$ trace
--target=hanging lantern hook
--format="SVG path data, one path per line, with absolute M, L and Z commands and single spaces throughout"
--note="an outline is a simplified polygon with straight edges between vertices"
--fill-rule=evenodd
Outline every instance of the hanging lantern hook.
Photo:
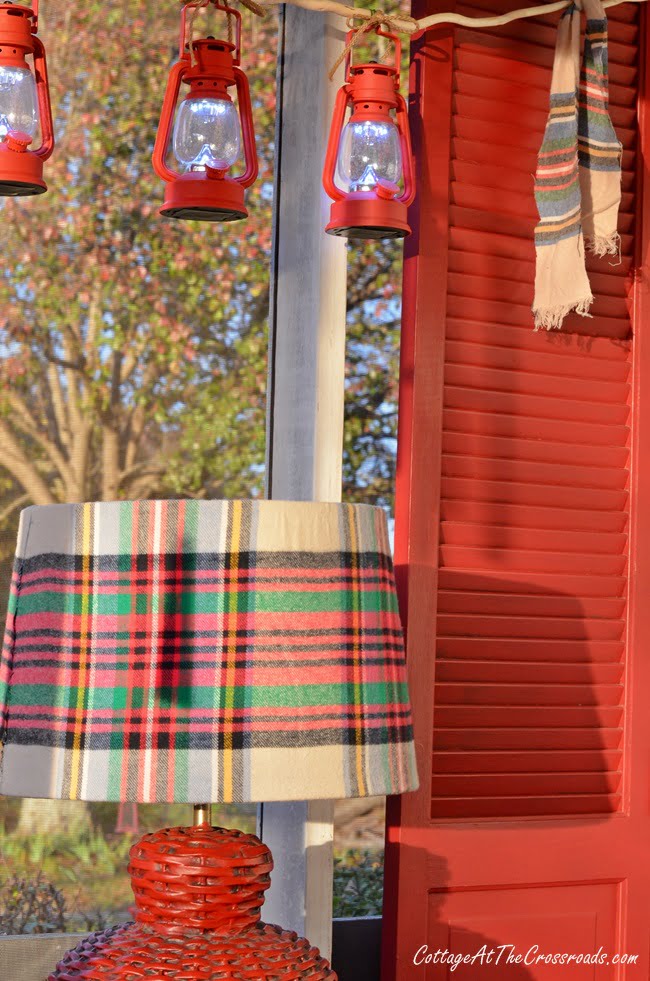
M 235 18 L 236 28 L 233 58 L 236 65 L 240 64 L 241 40 L 241 13 L 221 0 L 191 0 L 191 2 L 184 4 L 181 17 L 179 52 L 181 58 L 189 59 L 190 64 L 194 64 L 195 59 L 193 43 L 194 39 L 194 27 L 196 18 L 200 10 L 207 8 L 211 6 L 226 13 L 228 28 L 228 42 L 232 44 L 232 25 L 231 18 Z
M 373 9 L 371 18 L 365 21 L 359 27 L 355 27 L 352 18 L 348 18 L 347 25 L 349 29 L 346 38 L 346 46 L 331 68 L 328 76 L 331 82 L 340 66 L 345 61 L 345 76 L 347 80 L 350 76 L 352 52 L 363 37 L 373 30 L 377 35 L 392 40 L 395 46 L 395 64 L 398 82 L 401 59 L 401 40 L 395 32 L 395 19 L 390 15 Z M 386 26 L 388 31 L 384 30 Z

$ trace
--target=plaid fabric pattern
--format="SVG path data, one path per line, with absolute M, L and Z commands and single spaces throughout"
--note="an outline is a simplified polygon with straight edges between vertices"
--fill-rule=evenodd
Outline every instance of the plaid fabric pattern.
M 572 311 L 588 316 L 593 298 L 585 266 L 585 244 L 598 255 L 618 254 L 620 240 L 617 230 L 621 175 L 621 148 L 609 116 L 608 95 L 607 20 L 600 0 L 583 0 L 587 16 L 583 57 L 580 71 L 580 5 L 574 4 L 565 10 L 560 21 L 551 89 L 550 112 L 539 157 L 535 181 L 535 196 L 540 219 L 535 231 L 537 258 L 534 310 L 536 327 L 559 328 L 565 316 Z
M 31 507 L 22 516 L 0 673 L 3 754 L 0 766 L 0 793 L 88 800 L 227 802 L 329 798 L 399 793 L 417 787 L 402 640 L 385 519 L 382 509 L 369 506 L 267 501 L 147 501 Z

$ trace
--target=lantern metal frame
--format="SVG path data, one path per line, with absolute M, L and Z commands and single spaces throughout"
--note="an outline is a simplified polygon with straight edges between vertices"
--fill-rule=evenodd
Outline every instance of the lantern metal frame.
M 45 49 L 41 40 L 37 37 L 38 23 L 38 0 L 30 6 L 23 6 L 9 2 L 0 3 L 0 65 L 27 69 L 33 73 L 37 95 L 41 143 L 37 150 L 28 149 L 33 140 L 29 134 L 11 130 L 0 144 L 0 196 L 24 196 L 41 194 L 48 190 L 43 177 L 43 164 L 51 155 L 55 145 Z M 28 55 L 32 55 L 33 63 L 32 67 L 26 60 Z
M 179 60 L 170 71 L 152 158 L 155 172 L 166 183 L 164 203 L 159 214 L 170 218 L 221 222 L 240 220 L 248 216 L 244 201 L 245 190 L 253 184 L 259 174 L 248 77 L 241 68 L 241 14 L 222 0 L 192 0 L 182 8 L 180 33 Z M 165 163 L 175 118 L 179 93 L 184 82 L 191 87 L 186 98 L 212 97 L 232 101 L 228 89 L 235 85 L 238 99 L 238 113 L 243 143 L 245 167 L 243 174 L 231 177 L 228 168 L 222 170 L 207 166 L 204 171 L 179 173 Z M 235 43 L 210 37 L 186 42 L 188 12 L 210 6 L 226 13 L 235 23 Z
M 348 52 L 345 65 L 346 81 L 337 94 L 324 164 L 323 183 L 326 192 L 333 200 L 327 232 L 334 235 L 360 239 L 402 238 L 410 234 L 406 211 L 415 197 L 415 176 L 406 102 L 400 91 L 401 40 L 397 35 L 377 27 L 374 33 L 393 42 L 394 50 L 393 65 L 375 62 L 353 64 L 351 59 L 355 30 L 347 33 Z M 353 110 L 349 120 L 389 122 L 396 125 L 399 133 L 403 170 L 403 189 L 386 181 L 381 181 L 371 190 L 344 191 L 336 183 L 336 170 L 341 138 L 348 108 Z

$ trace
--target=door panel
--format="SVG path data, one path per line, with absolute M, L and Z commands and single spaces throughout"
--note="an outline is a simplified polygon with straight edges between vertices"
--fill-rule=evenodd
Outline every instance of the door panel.
M 569 317 L 561 334 L 532 331 L 535 205 L 531 177 L 544 126 L 556 32 L 552 18 L 510 24 L 492 32 L 442 27 L 422 41 L 411 64 L 412 114 L 419 180 L 405 267 L 396 514 L 396 567 L 408 648 L 421 789 L 389 804 L 382 979 L 484 979 L 524 981 L 649 978 L 650 888 L 649 750 L 650 630 L 649 592 L 650 490 L 650 357 L 647 258 L 648 227 L 646 93 L 647 14 L 631 3 L 609 9 L 611 110 L 623 146 L 622 261 L 587 260 L 595 296 L 592 319 Z M 473 955 L 484 946 L 572 956 L 570 963 L 505 961 L 476 964 L 413 963 L 419 949 Z M 473 16 L 515 7 L 506 0 L 474 0 L 455 9 Z M 636 964 L 588 963 L 601 949 L 601 959 L 620 953 L 639 955 Z M 437 9 L 422 2 L 417 17 Z

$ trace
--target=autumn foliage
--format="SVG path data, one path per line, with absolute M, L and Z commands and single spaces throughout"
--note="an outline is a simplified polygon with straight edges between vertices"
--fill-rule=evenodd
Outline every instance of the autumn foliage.
M 260 493 L 263 485 L 268 279 L 271 228 L 277 20 L 272 13 L 262 20 L 244 11 L 244 66 L 250 76 L 261 176 L 247 196 L 250 218 L 242 223 L 219 225 L 172 221 L 157 216 L 163 189 L 151 168 L 151 155 L 168 69 L 177 56 L 178 5 L 151 0 L 105 4 L 89 0 L 81 4 L 47 4 L 40 32 L 47 46 L 57 146 L 45 169 L 49 192 L 41 197 L 7 200 L 1 205 L 3 261 L 0 283 L 0 521 L 9 534 L 19 504 L 160 496 L 233 496 Z M 395 249 L 372 246 L 351 252 L 349 377 L 346 440 L 346 479 L 349 495 L 367 500 L 387 500 L 392 477 L 396 332 Z M 211 13 L 210 33 L 224 30 Z

